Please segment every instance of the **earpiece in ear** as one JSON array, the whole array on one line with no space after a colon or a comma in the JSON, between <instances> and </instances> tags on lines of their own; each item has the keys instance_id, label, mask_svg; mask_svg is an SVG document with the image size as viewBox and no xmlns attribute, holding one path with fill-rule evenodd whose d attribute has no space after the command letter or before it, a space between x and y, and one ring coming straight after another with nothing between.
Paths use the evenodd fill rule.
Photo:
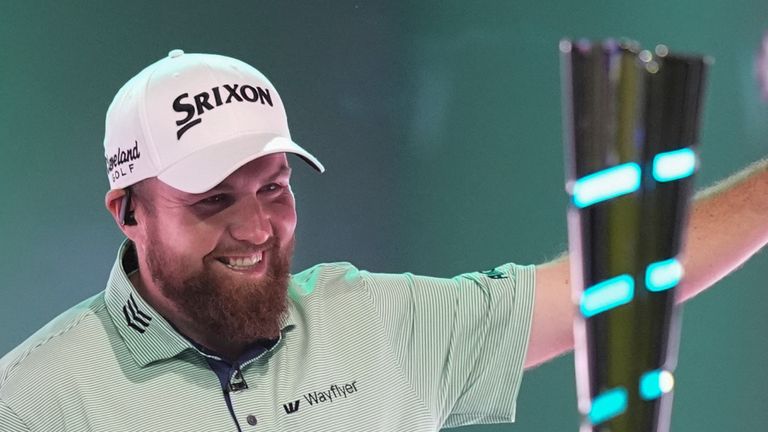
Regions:
<instances>
[{"instance_id":1,"label":"earpiece in ear","mask_svg":"<svg viewBox=\"0 0 768 432\"><path fill-rule=\"evenodd\" d=\"M120 220L122 225L132 226L137 224L132 210L129 210L131 205L131 194L132 192L130 187L125 189L125 195L123 196L120 211Z\"/></svg>"}]
</instances>

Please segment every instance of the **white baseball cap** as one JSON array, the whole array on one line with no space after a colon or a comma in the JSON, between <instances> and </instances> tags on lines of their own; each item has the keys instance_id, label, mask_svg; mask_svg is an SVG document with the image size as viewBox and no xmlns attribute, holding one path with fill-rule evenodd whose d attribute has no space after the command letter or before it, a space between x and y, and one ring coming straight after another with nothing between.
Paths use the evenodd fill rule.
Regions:
<instances>
[{"instance_id":1,"label":"white baseball cap","mask_svg":"<svg viewBox=\"0 0 768 432\"><path fill-rule=\"evenodd\" d=\"M289 152L299 155L318 171L323 172L325 168L314 156L292 141L282 100L274 87L265 76L253 67L237 59L213 54L187 54L176 48L164 58L150 65L130 80L118 91L106 114L104 146L110 189L121 189L147 178L154 177L175 188L188 193L202 193L212 188L244 164L259 157L274 153Z\"/></svg>"}]
</instances>

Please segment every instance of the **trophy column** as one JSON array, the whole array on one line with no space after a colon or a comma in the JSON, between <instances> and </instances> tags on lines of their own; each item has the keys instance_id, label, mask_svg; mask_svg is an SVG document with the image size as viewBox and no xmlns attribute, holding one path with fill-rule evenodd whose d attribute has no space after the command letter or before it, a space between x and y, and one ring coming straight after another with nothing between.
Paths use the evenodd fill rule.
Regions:
<instances>
[{"instance_id":1,"label":"trophy column","mask_svg":"<svg viewBox=\"0 0 768 432\"><path fill-rule=\"evenodd\" d=\"M582 416L581 431L667 431L669 427L681 312L675 302L675 292L684 275L680 254L696 167L699 122L708 58L673 55L662 45L653 53L640 49L636 43L608 41L596 42L564 40L560 43L562 74L566 190L569 196L568 221L572 295L578 314L574 325L576 374L579 410Z\"/></svg>"}]
</instances>

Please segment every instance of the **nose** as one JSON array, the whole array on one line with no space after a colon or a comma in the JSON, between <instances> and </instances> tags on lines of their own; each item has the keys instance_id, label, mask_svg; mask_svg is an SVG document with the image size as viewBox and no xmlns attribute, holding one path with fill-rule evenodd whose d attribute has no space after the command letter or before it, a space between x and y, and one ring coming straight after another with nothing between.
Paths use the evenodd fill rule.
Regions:
<instances>
[{"instance_id":1,"label":"nose","mask_svg":"<svg viewBox=\"0 0 768 432\"><path fill-rule=\"evenodd\" d=\"M230 220L229 231L233 238L237 240L246 241L255 245L259 245L268 241L272 235L271 216L257 198L253 197L248 197L240 200L235 206L231 207L233 213Z\"/></svg>"}]
</instances>

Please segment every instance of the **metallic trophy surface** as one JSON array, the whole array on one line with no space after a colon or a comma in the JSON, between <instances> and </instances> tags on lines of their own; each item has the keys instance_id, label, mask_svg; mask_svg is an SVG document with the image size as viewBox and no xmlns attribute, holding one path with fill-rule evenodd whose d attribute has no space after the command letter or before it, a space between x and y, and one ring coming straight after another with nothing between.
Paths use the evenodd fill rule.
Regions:
<instances>
[{"instance_id":1,"label":"metallic trophy surface","mask_svg":"<svg viewBox=\"0 0 768 432\"><path fill-rule=\"evenodd\" d=\"M669 430L680 324L680 311L674 295L684 276L681 250L697 162L699 124L707 67L711 62L707 57L670 54L665 46L658 46L653 54L633 42L564 40L560 42L562 79L566 188L569 197L568 222L572 296L578 311L574 326L576 379L582 431L631 432Z\"/></svg>"}]
</instances>

